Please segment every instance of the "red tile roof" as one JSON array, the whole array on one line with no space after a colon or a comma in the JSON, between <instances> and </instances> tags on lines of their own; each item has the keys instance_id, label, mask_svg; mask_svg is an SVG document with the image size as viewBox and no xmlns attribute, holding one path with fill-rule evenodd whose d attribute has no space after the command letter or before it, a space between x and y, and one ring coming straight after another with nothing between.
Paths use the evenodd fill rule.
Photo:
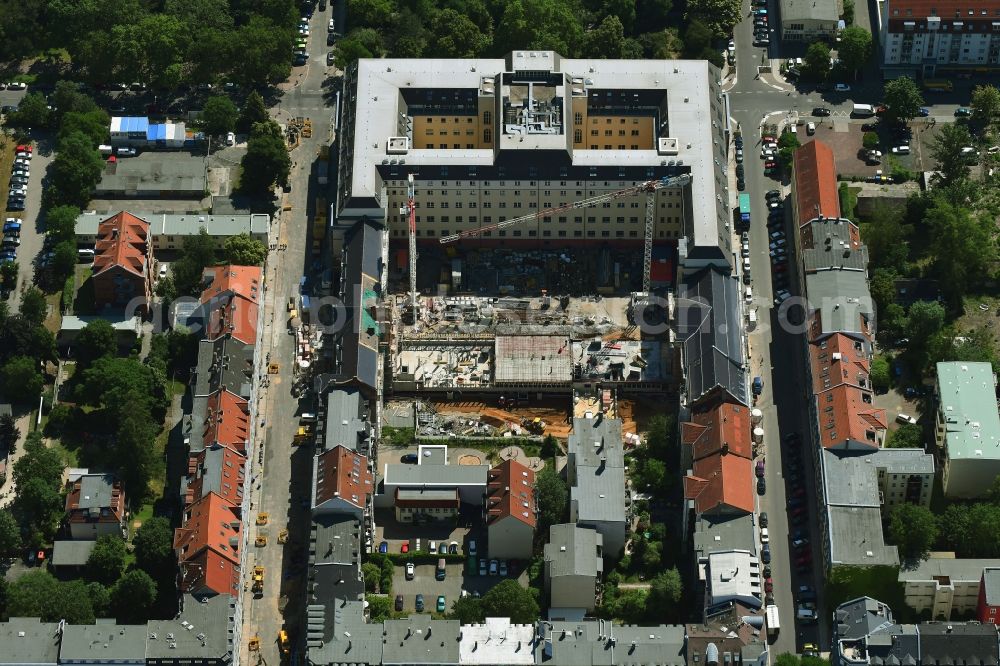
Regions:
<instances>
[{"instance_id":1,"label":"red tile roof","mask_svg":"<svg viewBox=\"0 0 1000 666\"><path fill-rule=\"evenodd\" d=\"M149 237L149 223L127 212L123 211L99 223L98 229L92 273L95 277L113 267L120 267L140 277L147 275L147 244Z\"/></svg>"},{"instance_id":2,"label":"red tile roof","mask_svg":"<svg viewBox=\"0 0 1000 666\"><path fill-rule=\"evenodd\" d=\"M814 339L810 344L810 363L812 367L813 384L812 388L817 404L821 445L825 448L837 447L858 448L858 446L877 448L887 428L886 411L874 407L874 397L869 376L870 364L863 343L845 334L838 333L819 339Z\"/></svg>"},{"instance_id":3,"label":"red tile roof","mask_svg":"<svg viewBox=\"0 0 1000 666\"><path fill-rule=\"evenodd\" d=\"M245 479L245 469L246 457L234 450L224 446L216 448L208 448L189 457L188 464L188 482L185 494L184 505L187 506L200 499L208 492L215 492L234 507L240 506L243 499L243 486ZM217 468L209 469L205 468L206 458L217 454L221 457ZM207 478L210 473L218 474L218 478Z\"/></svg>"},{"instance_id":4,"label":"red tile roof","mask_svg":"<svg viewBox=\"0 0 1000 666\"><path fill-rule=\"evenodd\" d=\"M222 388L207 398L207 408L204 426L203 441L206 445L219 444L233 449L245 455L250 430L248 401Z\"/></svg>"},{"instance_id":5,"label":"red tile roof","mask_svg":"<svg viewBox=\"0 0 1000 666\"><path fill-rule=\"evenodd\" d=\"M198 500L185 510L183 526L175 530L173 546L177 553L184 577L181 584L182 591L196 591L208 589L221 594L226 593L233 594L233 581L239 591L239 551L242 535L242 524L235 508L219 495L213 492Z\"/></svg>"},{"instance_id":6,"label":"red tile roof","mask_svg":"<svg viewBox=\"0 0 1000 666\"><path fill-rule=\"evenodd\" d=\"M837 171L833 153L829 146L814 139L794 151L793 162L794 194L798 218L797 223L800 227L821 214L825 217L840 217L839 196L837 184Z\"/></svg>"},{"instance_id":7,"label":"red tile roof","mask_svg":"<svg viewBox=\"0 0 1000 666\"><path fill-rule=\"evenodd\" d=\"M754 483L754 476L750 459L731 454L716 454L694 462L691 474L684 478L684 486L685 498L694 500L696 514L715 513L752 513L754 509L753 489Z\"/></svg>"},{"instance_id":8,"label":"red tile roof","mask_svg":"<svg viewBox=\"0 0 1000 666\"><path fill-rule=\"evenodd\" d=\"M903 32L906 22L917 23L909 28L911 32L926 32L930 30L925 23L920 23L921 19L933 16L939 16L941 25L935 32L947 31L978 32L993 32L993 22L1000 21L1000 9L995 0L989 0L985 2L971 2L960 0L889 0L886 11L890 32ZM954 22L961 22L960 26L953 26Z\"/></svg>"},{"instance_id":9,"label":"red tile roof","mask_svg":"<svg viewBox=\"0 0 1000 666\"><path fill-rule=\"evenodd\" d=\"M206 269L205 276L210 285L202 291L201 301L208 309L206 339L213 339L228 334L245 343L252 344L256 341L260 294L261 290L261 268L254 266L243 266L227 265Z\"/></svg>"},{"instance_id":10,"label":"red tile roof","mask_svg":"<svg viewBox=\"0 0 1000 666\"><path fill-rule=\"evenodd\" d=\"M507 460L488 470L487 508L488 515L487 523L492 524L511 517L534 528L537 524L535 488L535 472L516 460Z\"/></svg>"},{"instance_id":11,"label":"red tile roof","mask_svg":"<svg viewBox=\"0 0 1000 666\"><path fill-rule=\"evenodd\" d=\"M368 469L368 458L342 445L318 454L316 463L315 494L316 506L337 498L359 509L365 509L367 496L374 492L374 477Z\"/></svg>"},{"instance_id":12,"label":"red tile roof","mask_svg":"<svg viewBox=\"0 0 1000 666\"><path fill-rule=\"evenodd\" d=\"M746 406L730 403L721 403L711 409L693 414L690 422L681 423L683 444L692 446L692 460L698 460L725 451L731 454L750 459L752 455L750 411Z\"/></svg>"}]
</instances>

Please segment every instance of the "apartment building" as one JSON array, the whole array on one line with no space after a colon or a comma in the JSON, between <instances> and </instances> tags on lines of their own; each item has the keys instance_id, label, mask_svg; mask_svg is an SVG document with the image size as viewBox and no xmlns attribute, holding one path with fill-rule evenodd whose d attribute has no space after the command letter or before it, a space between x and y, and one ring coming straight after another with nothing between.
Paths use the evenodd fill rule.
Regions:
<instances>
[{"instance_id":1,"label":"apartment building","mask_svg":"<svg viewBox=\"0 0 1000 666\"><path fill-rule=\"evenodd\" d=\"M979 498L984 496L1000 473L1000 418L996 396L996 377L989 362L943 362L937 364L936 396L938 408L935 418L935 438L943 465L942 481L945 495L954 498Z\"/></svg>"},{"instance_id":2,"label":"apartment building","mask_svg":"<svg viewBox=\"0 0 1000 666\"><path fill-rule=\"evenodd\" d=\"M591 527L603 536L603 551L606 557L617 560L625 545L630 515L630 499L627 491L622 436L622 423L620 419L607 418L601 413L595 418L579 417L573 418L573 429L568 439L567 481L570 487L570 521L581 527Z\"/></svg>"},{"instance_id":3,"label":"apartment building","mask_svg":"<svg viewBox=\"0 0 1000 666\"><path fill-rule=\"evenodd\" d=\"M991 72L1000 69L1000 5L994 0L984 0L977 2L914 0L888 0L881 4L881 36L884 75L888 78L904 75L930 77L966 72Z\"/></svg>"},{"instance_id":4,"label":"apartment building","mask_svg":"<svg viewBox=\"0 0 1000 666\"><path fill-rule=\"evenodd\" d=\"M903 586L905 603L917 612L929 611L932 619L951 619L954 614L959 616L976 611L981 599L985 600L981 593L985 588L983 584L989 572L997 571L1000 566L1000 559L976 559L956 558L953 552L934 552L926 559L912 566L899 569L898 580Z\"/></svg>"},{"instance_id":5,"label":"apartment building","mask_svg":"<svg viewBox=\"0 0 1000 666\"><path fill-rule=\"evenodd\" d=\"M823 39L832 41L843 26L840 16L842 12L842 2L838 0L780 0L781 34L782 39L788 41L802 41L811 42Z\"/></svg>"},{"instance_id":6,"label":"apartment building","mask_svg":"<svg viewBox=\"0 0 1000 666\"><path fill-rule=\"evenodd\" d=\"M104 535L116 535L124 538L128 535L126 499L120 483L112 474L83 474L69 485L65 503L66 516L65 520L73 540L95 540Z\"/></svg>"},{"instance_id":7,"label":"apartment building","mask_svg":"<svg viewBox=\"0 0 1000 666\"><path fill-rule=\"evenodd\" d=\"M550 525L548 542L544 547L545 590L550 602L550 619L582 619L586 612L594 611L599 584L603 581L603 539L600 533L592 529L579 527L573 524Z\"/></svg>"},{"instance_id":8,"label":"apartment building","mask_svg":"<svg viewBox=\"0 0 1000 666\"><path fill-rule=\"evenodd\" d=\"M655 241L677 243L683 237L681 260L690 266L729 266L730 246L726 145L728 134L727 98L718 86L719 72L705 61L567 59L551 51L516 51L501 59L362 59L346 73L340 128L340 178L332 218L349 223L362 218L385 222L390 240L404 242L407 236L406 202L408 176L415 176L417 241L430 242L465 231L482 230L481 239L487 243L557 248L576 243L640 243L644 235L646 193L633 193L593 207L558 211L506 229L490 229L501 222L627 188L654 179L685 174L692 177L688 185L662 188L656 195Z\"/></svg>"},{"instance_id":9,"label":"apartment building","mask_svg":"<svg viewBox=\"0 0 1000 666\"><path fill-rule=\"evenodd\" d=\"M245 233L260 242L267 243L270 225L270 215L261 213L224 215L172 214L136 212L130 214L149 223L149 237L154 252L181 249L186 238L199 235L203 229L208 234L217 249L222 249L224 243L229 237ZM78 245L87 246L96 243L100 223L109 215L92 211L85 211L78 216L75 223L76 240Z\"/></svg>"},{"instance_id":10,"label":"apartment building","mask_svg":"<svg viewBox=\"0 0 1000 666\"><path fill-rule=\"evenodd\" d=\"M508 459L489 470L486 503L486 514L488 553L491 559L531 559L538 511L535 489L535 473L533 469L513 459Z\"/></svg>"}]
</instances>

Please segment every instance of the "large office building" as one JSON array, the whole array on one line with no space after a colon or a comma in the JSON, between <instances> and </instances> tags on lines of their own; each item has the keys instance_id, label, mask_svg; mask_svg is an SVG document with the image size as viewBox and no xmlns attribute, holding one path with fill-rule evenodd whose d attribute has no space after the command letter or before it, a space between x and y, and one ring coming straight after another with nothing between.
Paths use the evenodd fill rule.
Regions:
<instances>
[{"instance_id":1,"label":"large office building","mask_svg":"<svg viewBox=\"0 0 1000 666\"><path fill-rule=\"evenodd\" d=\"M586 208L558 211L506 229L484 230L504 221L671 176L690 175L686 185L664 187L656 193L655 241L678 243L685 266L730 266L731 249L726 147L728 136L727 98L718 86L719 72L705 61L567 59L548 51L515 51L503 59L362 59L347 72L340 127L340 180L332 217L342 226L364 217L385 222L390 240L404 243L407 237L407 180L414 175L417 242L433 242L464 231L481 230L482 242L561 248L573 243L641 243L644 236L646 193L630 194Z\"/></svg>"},{"instance_id":2,"label":"large office building","mask_svg":"<svg viewBox=\"0 0 1000 666\"><path fill-rule=\"evenodd\" d=\"M1000 69L1000 4L995 0L986 0L971 3L949 0L930 2L926 0L890 0L880 4L884 75L888 77L903 75L931 77L948 75L960 72L994 72Z\"/></svg>"}]
</instances>

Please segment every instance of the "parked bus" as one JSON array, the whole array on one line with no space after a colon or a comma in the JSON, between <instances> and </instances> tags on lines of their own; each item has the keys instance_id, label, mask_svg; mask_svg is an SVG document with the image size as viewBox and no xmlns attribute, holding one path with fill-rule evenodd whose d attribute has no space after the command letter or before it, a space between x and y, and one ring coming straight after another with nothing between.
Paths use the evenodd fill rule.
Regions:
<instances>
[{"instance_id":1,"label":"parked bus","mask_svg":"<svg viewBox=\"0 0 1000 666\"><path fill-rule=\"evenodd\" d=\"M953 89L953 84L951 80L943 79L924 79L922 84L924 89L928 91L939 92L951 92Z\"/></svg>"}]
</instances>

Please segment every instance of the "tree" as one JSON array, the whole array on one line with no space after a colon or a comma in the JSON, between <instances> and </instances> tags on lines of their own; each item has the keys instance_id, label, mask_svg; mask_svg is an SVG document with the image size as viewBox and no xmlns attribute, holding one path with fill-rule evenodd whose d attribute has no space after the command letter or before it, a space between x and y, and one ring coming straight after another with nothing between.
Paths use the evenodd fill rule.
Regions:
<instances>
[{"instance_id":1,"label":"tree","mask_svg":"<svg viewBox=\"0 0 1000 666\"><path fill-rule=\"evenodd\" d=\"M165 575L172 578L172 566L174 558L173 544L173 531L168 520L162 517L154 517L143 522L137 530L133 539L133 544L136 566L157 578Z\"/></svg>"},{"instance_id":2,"label":"tree","mask_svg":"<svg viewBox=\"0 0 1000 666\"><path fill-rule=\"evenodd\" d=\"M378 585L381 574L380 568L374 564L367 562L362 564L361 569L366 594L367 593L374 593L378 592Z\"/></svg>"},{"instance_id":3,"label":"tree","mask_svg":"<svg viewBox=\"0 0 1000 666\"><path fill-rule=\"evenodd\" d=\"M32 127L42 129L48 126L50 113L45 96L37 92L28 92L21 100L16 111L7 115L7 123L13 126L27 128Z\"/></svg>"},{"instance_id":4,"label":"tree","mask_svg":"<svg viewBox=\"0 0 1000 666\"><path fill-rule=\"evenodd\" d=\"M97 539L86 564L86 575L91 580L106 585L111 585L118 581L126 564L127 554L126 544L119 535L103 535Z\"/></svg>"},{"instance_id":5,"label":"tree","mask_svg":"<svg viewBox=\"0 0 1000 666\"><path fill-rule=\"evenodd\" d=\"M258 266L264 263L267 253L267 248L263 242L253 238L247 233L242 233L237 235L228 237L224 243L224 252L228 263L245 266Z\"/></svg>"},{"instance_id":6,"label":"tree","mask_svg":"<svg viewBox=\"0 0 1000 666\"><path fill-rule=\"evenodd\" d=\"M14 511L20 525L25 528L24 536L29 546L37 546L50 542L55 533L63 512L63 501L56 486L46 483L41 478L29 478L26 482L18 484Z\"/></svg>"},{"instance_id":7,"label":"tree","mask_svg":"<svg viewBox=\"0 0 1000 666\"><path fill-rule=\"evenodd\" d=\"M659 573L650 582L651 586L647 600L647 615L654 622L666 620L665 613L677 607L683 593L683 583L676 566Z\"/></svg>"},{"instance_id":8,"label":"tree","mask_svg":"<svg viewBox=\"0 0 1000 666\"><path fill-rule=\"evenodd\" d=\"M242 175L241 186L249 195L268 196L274 184L283 185L287 183L290 170L290 159L279 126L271 120L253 126L247 146L247 151L242 160Z\"/></svg>"},{"instance_id":9,"label":"tree","mask_svg":"<svg viewBox=\"0 0 1000 666\"><path fill-rule=\"evenodd\" d=\"M0 386L17 387L16 393L7 393L10 399L33 404L37 403L44 384L44 379L40 371L38 361L28 356L20 356L9 359L0 369Z\"/></svg>"},{"instance_id":10,"label":"tree","mask_svg":"<svg viewBox=\"0 0 1000 666\"><path fill-rule=\"evenodd\" d=\"M13 451L16 447L16 443L20 436L20 432L17 426L16 421L11 414L3 414L0 418L0 450L5 450L9 453Z\"/></svg>"},{"instance_id":11,"label":"tree","mask_svg":"<svg viewBox=\"0 0 1000 666\"><path fill-rule=\"evenodd\" d=\"M55 206L47 211L45 218L45 235L57 243L63 241L70 240L75 242L76 235L75 228L77 219L81 213L81 209L73 206Z\"/></svg>"},{"instance_id":12,"label":"tree","mask_svg":"<svg viewBox=\"0 0 1000 666\"><path fill-rule=\"evenodd\" d=\"M41 361L54 361L56 357L55 340L53 335L42 326L34 325L27 321L22 314L9 316L0 329L0 362L17 355L25 355Z\"/></svg>"},{"instance_id":13,"label":"tree","mask_svg":"<svg viewBox=\"0 0 1000 666\"><path fill-rule=\"evenodd\" d=\"M71 112L63 115L59 131L58 139L60 146L65 139L78 133L88 137L92 147L96 148L107 141L109 136L109 125L110 119L107 113L97 109L86 112Z\"/></svg>"},{"instance_id":14,"label":"tree","mask_svg":"<svg viewBox=\"0 0 1000 666\"><path fill-rule=\"evenodd\" d=\"M165 388L165 376L154 368L132 358L104 357L98 359L84 371L76 390L78 402L96 407L106 407L114 409L116 414L120 415L118 410L125 414L138 412L140 407L144 405L157 412L163 411L166 407Z\"/></svg>"},{"instance_id":15,"label":"tree","mask_svg":"<svg viewBox=\"0 0 1000 666\"><path fill-rule=\"evenodd\" d=\"M621 21L617 16L611 15L606 17L594 29L587 32L585 36L584 49L584 57L620 59L625 57L626 41L624 29Z\"/></svg>"},{"instance_id":16,"label":"tree","mask_svg":"<svg viewBox=\"0 0 1000 666\"><path fill-rule=\"evenodd\" d=\"M549 0L510 0L503 4L503 10L494 33L494 52L504 53L517 49L538 50L552 50L575 58L579 53L583 38L584 31L580 16L569 3L553 2Z\"/></svg>"},{"instance_id":17,"label":"tree","mask_svg":"<svg viewBox=\"0 0 1000 666\"><path fill-rule=\"evenodd\" d=\"M99 181L104 161L89 137L81 132L75 132L60 138L59 151L49 167L48 172L50 183L45 193L47 206L67 204L82 208L89 202L93 191Z\"/></svg>"},{"instance_id":18,"label":"tree","mask_svg":"<svg viewBox=\"0 0 1000 666\"><path fill-rule=\"evenodd\" d=\"M370 614L370 621L376 623L380 623L392 618L392 607L390 597L379 595L366 595L365 599L368 604L368 610Z\"/></svg>"},{"instance_id":19,"label":"tree","mask_svg":"<svg viewBox=\"0 0 1000 666\"><path fill-rule=\"evenodd\" d=\"M188 296L199 295L202 288L202 276L205 268L215 263L215 243L204 228L200 228L199 234L185 237L180 258L171 265L171 273L170 280L177 294Z\"/></svg>"},{"instance_id":20,"label":"tree","mask_svg":"<svg viewBox=\"0 0 1000 666\"><path fill-rule=\"evenodd\" d=\"M937 540L938 534L938 526L936 518L927 507L909 503L902 503L891 508L889 513L888 528L889 540L896 545L903 556L909 559L923 559Z\"/></svg>"},{"instance_id":21,"label":"tree","mask_svg":"<svg viewBox=\"0 0 1000 666\"><path fill-rule=\"evenodd\" d=\"M13 557L17 556L23 547L19 526L13 516L9 511L0 512L0 558Z\"/></svg>"},{"instance_id":22,"label":"tree","mask_svg":"<svg viewBox=\"0 0 1000 666\"><path fill-rule=\"evenodd\" d=\"M108 617L110 613L110 590L102 584L95 582L85 583L85 594L89 599L96 617ZM72 581L77 584L84 585L82 580ZM74 591L74 593L81 593Z\"/></svg>"},{"instance_id":23,"label":"tree","mask_svg":"<svg viewBox=\"0 0 1000 666\"><path fill-rule=\"evenodd\" d=\"M39 431L31 431L24 440L24 453L15 463L13 469L13 479L16 485L20 486L26 483L31 479L39 479L46 485L58 487L61 482L62 475L65 465L61 455L58 451L45 447Z\"/></svg>"},{"instance_id":24,"label":"tree","mask_svg":"<svg viewBox=\"0 0 1000 666\"><path fill-rule=\"evenodd\" d=\"M863 139L863 147L867 150L877 149L879 145L880 141L877 133L873 131L864 132Z\"/></svg>"},{"instance_id":25,"label":"tree","mask_svg":"<svg viewBox=\"0 0 1000 666\"><path fill-rule=\"evenodd\" d=\"M909 351L918 367L923 368L927 366L927 354L929 342L941 331L944 324L945 316L944 308L938 302L917 301L910 306L908 316L908 326L910 342Z\"/></svg>"},{"instance_id":26,"label":"tree","mask_svg":"<svg viewBox=\"0 0 1000 666\"><path fill-rule=\"evenodd\" d=\"M471 624L482 623L485 619L485 614L480 599L470 596L466 596L458 599L453 603L448 618L459 620L461 624Z\"/></svg>"},{"instance_id":27,"label":"tree","mask_svg":"<svg viewBox=\"0 0 1000 666\"><path fill-rule=\"evenodd\" d=\"M843 5L843 13L842 17L847 27L853 25L855 18L855 4L854 0L844 0Z\"/></svg>"},{"instance_id":28,"label":"tree","mask_svg":"<svg viewBox=\"0 0 1000 666\"><path fill-rule=\"evenodd\" d=\"M254 89L248 96L240 113L237 123L237 127L241 133L249 133L253 126L257 123L263 122L269 119L269 115L262 96Z\"/></svg>"},{"instance_id":29,"label":"tree","mask_svg":"<svg viewBox=\"0 0 1000 666\"><path fill-rule=\"evenodd\" d=\"M530 624L538 619L540 612L538 604L532 591L522 586L515 580L507 579L490 589L481 599L481 604L486 617L509 617L512 623L519 624Z\"/></svg>"},{"instance_id":30,"label":"tree","mask_svg":"<svg viewBox=\"0 0 1000 666\"><path fill-rule=\"evenodd\" d=\"M43 622L58 622L63 620L71 624L93 624L95 615L88 595L75 593L81 588L85 588L82 582L61 583L45 570L38 569L24 574L10 584L8 614L12 617L37 617Z\"/></svg>"},{"instance_id":31,"label":"tree","mask_svg":"<svg viewBox=\"0 0 1000 666\"><path fill-rule=\"evenodd\" d=\"M645 445L649 451L650 455L665 462L669 471L675 472L679 465L679 449L677 438L676 420L673 416L665 414L657 414L650 418L647 428Z\"/></svg>"},{"instance_id":32,"label":"tree","mask_svg":"<svg viewBox=\"0 0 1000 666\"><path fill-rule=\"evenodd\" d=\"M157 597L157 590L155 582L144 570L131 570L123 576L113 587L111 593L111 608L116 618L120 623L131 624L138 624L145 623L149 618L152 607Z\"/></svg>"},{"instance_id":33,"label":"tree","mask_svg":"<svg viewBox=\"0 0 1000 666\"><path fill-rule=\"evenodd\" d=\"M785 130L778 139L778 160L782 169L787 171L791 167L795 150L801 145L796 133Z\"/></svg>"},{"instance_id":34,"label":"tree","mask_svg":"<svg viewBox=\"0 0 1000 666\"><path fill-rule=\"evenodd\" d=\"M968 129L965 125L949 123L943 125L938 133L934 138L931 147L931 156L936 161L937 172L933 177L938 184L944 187L951 187L968 179L970 169L966 155L962 153L963 148L972 145L972 139Z\"/></svg>"},{"instance_id":35,"label":"tree","mask_svg":"<svg viewBox=\"0 0 1000 666\"><path fill-rule=\"evenodd\" d=\"M684 54L690 57L696 56L705 50L711 48L713 37L712 30L699 19L695 18L690 20L684 34L683 40L684 46Z\"/></svg>"},{"instance_id":36,"label":"tree","mask_svg":"<svg viewBox=\"0 0 1000 666\"><path fill-rule=\"evenodd\" d=\"M976 503L970 504L956 503L948 506L939 521L941 543L946 549L955 551L959 558L990 558L1000 556L1000 507L990 503Z\"/></svg>"},{"instance_id":37,"label":"tree","mask_svg":"<svg viewBox=\"0 0 1000 666\"><path fill-rule=\"evenodd\" d=\"M972 281L983 275L995 256L995 239L992 222L988 216L976 217L966 206L957 206L940 200L926 213L925 226L929 234L933 259L933 271L940 281L944 295L952 307L958 308ZM917 304L910 309L911 328L913 325L913 309Z\"/></svg>"},{"instance_id":38,"label":"tree","mask_svg":"<svg viewBox=\"0 0 1000 666\"><path fill-rule=\"evenodd\" d=\"M115 330L106 319L95 319L86 325L77 336L75 344L75 356L78 364L77 371L85 370L94 361L105 356L114 356L117 352L117 339Z\"/></svg>"},{"instance_id":39,"label":"tree","mask_svg":"<svg viewBox=\"0 0 1000 666\"><path fill-rule=\"evenodd\" d=\"M884 393L888 391L891 385L890 367L886 358L882 356L876 356L871 363L870 373L869 377L873 387L877 393Z\"/></svg>"},{"instance_id":40,"label":"tree","mask_svg":"<svg viewBox=\"0 0 1000 666\"><path fill-rule=\"evenodd\" d=\"M159 430L159 419L154 419L145 400L145 395L129 393L118 416L119 423L111 449L112 457L117 475L121 481L123 490L131 503L138 505L146 498L155 460L154 453L154 443Z\"/></svg>"},{"instance_id":41,"label":"tree","mask_svg":"<svg viewBox=\"0 0 1000 666\"><path fill-rule=\"evenodd\" d=\"M889 448L913 448L924 449L924 436L923 427L917 424L906 424L900 425L898 429L889 432L887 437L885 446Z\"/></svg>"},{"instance_id":42,"label":"tree","mask_svg":"<svg viewBox=\"0 0 1000 666\"><path fill-rule=\"evenodd\" d=\"M31 286L23 290L20 313L31 326L40 326L44 321L47 316L48 308L44 295L37 287Z\"/></svg>"},{"instance_id":43,"label":"tree","mask_svg":"<svg viewBox=\"0 0 1000 666\"><path fill-rule=\"evenodd\" d=\"M636 470L632 475L635 487L641 490L657 493L664 488L667 480L667 471L666 464L662 461L655 458L645 458L647 459L636 460Z\"/></svg>"},{"instance_id":44,"label":"tree","mask_svg":"<svg viewBox=\"0 0 1000 666\"><path fill-rule=\"evenodd\" d=\"M334 47L334 60L336 68L344 71L360 59L373 58L374 54L362 43L355 37L350 36L342 39L337 42Z\"/></svg>"},{"instance_id":45,"label":"tree","mask_svg":"<svg viewBox=\"0 0 1000 666\"><path fill-rule=\"evenodd\" d=\"M19 270L19 265L16 261L6 260L0 263L0 281L2 281L5 290L12 291L16 286Z\"/></svg>"},{"instance_id":46,"label":"tree","mask_svg":"<svg viewBox=\"0 0 1000 666\"><path fill-rule=\"evenodd\" d=\"M1000 91L994 85L977 85L972 93L970 106L973 112L973 119L983 124L984 127L990 128L1000 121Z\"/></svg>"},{"instance_id":47,"label":"tree","mask_svg":"<svg viewBox=\"0 0 1000 666\"><path fill-rule=\"evenodd\" d=\"M203 108L202 117L205 132L211 136L222 136L235 129L238 115L238 111L235 105L227 96L213 96L206 101Z\"/></svg>"},{"instance_id":48,"label":"tree","mask_svg":"<svg viewBox=\"0 0 1000 666\"><path fill-rule=\"evenodd\" d=\"M547 535L549 526L560 523L564 520L566 516L568 497L568 490L565 482L554 469L554 465L547 465L535 476L535 488L537 504L539 508L539 533Z\"/></svg>"},{"instance_id":49,"label":"tree","mask_svg":"<svg viewBox=\"0 0 1000 666\"><path fill-rule=\"evenodd\" d=\"M52 258L49 265L51 269L54 280L58 283L62 283L73 274L78 258L77 246L74 240L64 240L55 245Z\"/></svg>"},{"instance_id":50,"label":"tree","mask_svg":"<svg viewBox=\"0 0 1000 666\"><path fill-rule=\"evenodd\" d=\"M885 84L883 98L884 103L887 108L887 116L890 121L908 122L917 116L920 108L925 104L921 91L911 77L902 76Z\"/></svg>"},{"instance_id":51,"label":"tree","mask_svg":"<svg viewBox=\"0 0 1000 666\"><path fill-rule=\"evenodd\" d=\"M716 38L722 38L730 34L732 27L739 23L742 17L741 10L741 3L737 0L690 0L687 4L687 16L688 20L696 18L702 21L713 33Z\"/></svg>"},{"instance_id":52,"label":"tree","mask_svg":"<svg viewBox=\"0 0 1000 666\"><path fill-rule=\"evenodd\" d=\"M804 59L804 73L806 77L814 81L821 82L825 81L830 71L830 48L825 42L813 42L807 49Z\"/></svg>"},{"instance_id":53,"label":"tree","mask_svg":"<svg viewBox=\"0 0 1000 666\"><path fill-rule=\"evenodd\" d=\"M853 74L863 67L870 57L872 50L872 37L871 33L857 26L851 26L842 31L840 44L838 50L839 58L845 70Z\"/></svg>"},{"instance_id":54,"label":"tree","mask_svg":"<svg viewBox=\"0 0 1000 666\"><path fill-rule=\"evenodd\" d=\"M481 55L488 47L491 40L489 34L484 34L476 24L464 14L450 8L445 8L437 14L431 24L431 31L440 57L457 58L472 58Z\"/></svg>"},{"instance_id":55,"label":"tree","mask_svg":"<svg viewBox=\"0 0 1000 666\"><path fill-rule=\"evenodd\" d=\"M883 205L877 205L861 228L862 237L869 250L872 263L876 266L875 273L883 272L879 279L884 281L880 288L885 290L883 295L875 299L883 308L895 299L895 280L901 272L905 274L910 257L910 240L914 226L906 224L900 212Z\"/></svg>"}]
</instances>

